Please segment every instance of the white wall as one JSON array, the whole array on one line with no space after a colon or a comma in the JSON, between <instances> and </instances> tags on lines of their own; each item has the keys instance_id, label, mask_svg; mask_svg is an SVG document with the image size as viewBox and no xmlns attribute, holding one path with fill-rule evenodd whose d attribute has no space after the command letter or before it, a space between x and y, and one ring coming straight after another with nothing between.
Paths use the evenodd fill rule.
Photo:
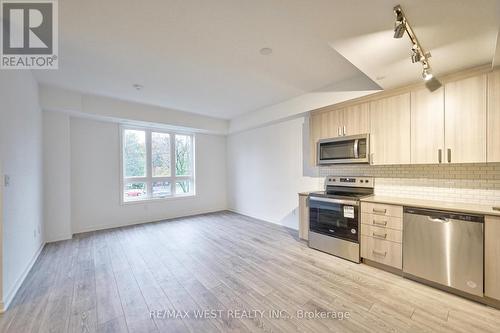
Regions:
<instances>
[{"instance_id":1,"label":"white wall","mask_svg":"<svg viewBox=\"0 0 500 333\"><path fill-rule=\"evenodd\" d=\"M70 118L68 114L57 112L49 112L43 112L43 138L44 184L44 217L45 241L50 242L71 238L72 234L71 229L71 180L70 175L71 163L70 130Z\"/></svg>"},{"instance_id":2,"label":"white wall","mask_svg":"<svg viewBox=\"0 0 500 333\"><path fill-rule=\"evenodd\" d=\"M44 177L45 187L44 196L46 241L55 241L70 238L74 233L162 219L226 209L225 145L227 139L222 134L227 133L228 121L185 112L76 92L42 85L40 89L40 101L44 114L44 160L45 168ZM176 199L151 203L120 205L119 172L119 146L118 123L162 127L197 132L197 196L193 198Z\"/></svg>"},{"instance_id":3,"label":"white wall","mask_svg":"<svg viewBox=\"0 0 500 333\"><path fill-rule=\"evenodd\" d=\"M40 90L40 100L41 106L44 111L51 111L68 112L79 117L83 117L118 122L128 121L148 123L152 123L156 126L162 124L166 126L188 129L200 132L214 134L226 134L228 129L229 124L228 120L220 119L192 113L171 109L149 105L107 97L80 93L73 91L45 85L41 85Z\"/></svg>"},{"instance_id":4,"label":"white wall","mask_svg":"<svg viewBox=\"0 0 500 333\"><path fill-rule=\"evenodd\" d=\"M3 172L10 177L10 185L4 188L3 199L3 261L2 270L3 285L2 306L10 301L26 274L43 243L42 225L43 219L42 196L42 126L41 113L38 101L38 87L30 71L0 71L0 162L3 166Z\"/></svg>"},{"instance_id":5,"label":"white wall","mask_svg":"<svg viewBox=\"0 0 500 333\"><path fill-rule=\"evenodd\" d=\"M316 91L309 92L294 98L244 114L238 117L231 119L229 127L229 133L233 133L263 126L300 116L304 116L306 112L320 108L378 92L381 88L364 74L360 74L344 81L335 83Z\"/></svg>"},{"instance_id":6,"label":"white wall","mask_svg":"<svg viewBox=\"0 0 500 333\"><path fill-rule=\"evenodd\" d=\"M74 233L170 218L226 209L226 140L224 136L201 134L196 134L196 197L190 198L179 198L146 203L120 205L119 138L119 125L115 123L97 121L72 117L70 122L71 142L71 207L72 229Z\"/></svg>"},{"instance_id":7,"label":"white wall","mask_svg":"<svg viewBox=\"0 0 500 333\"><path fill-rule=\"evenodd\" d=\"M308 157L303 155L303 150L308 154L308 126L306 126L306 118L300 117L263 127L229 135L227 141L228 181L228 204L230 209L243 214L296 229L298 229L298 192L314 190L319 190L323 187L322 179L304 175L315 176L316 170L306 170L305 167Z\"/></svg>"}]
</instances>

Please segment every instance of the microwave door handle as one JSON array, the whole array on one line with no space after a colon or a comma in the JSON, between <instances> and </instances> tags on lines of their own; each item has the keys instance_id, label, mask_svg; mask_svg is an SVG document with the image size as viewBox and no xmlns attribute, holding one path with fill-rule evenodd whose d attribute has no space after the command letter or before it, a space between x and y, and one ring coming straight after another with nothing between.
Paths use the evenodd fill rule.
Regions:
<instances>
[{"instance_id":1,"label":"microwave door handle","mask_svg":"<svg viewBox=\"0 0 500 333\"><path fill-rule=\"evenodd\" d=\"M359 157L359 139L355 139L354 146L354 156L357 160Z\"/></svg>"}]
</instances>

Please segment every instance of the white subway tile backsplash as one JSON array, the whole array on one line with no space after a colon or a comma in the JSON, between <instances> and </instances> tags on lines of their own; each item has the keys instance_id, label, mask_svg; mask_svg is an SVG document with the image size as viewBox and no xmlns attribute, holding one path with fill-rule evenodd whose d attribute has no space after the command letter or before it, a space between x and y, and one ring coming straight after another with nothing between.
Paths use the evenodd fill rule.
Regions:
<instances>
[{"instance_id":1,"label":"white subway tile backsplash","mask_svg":"<svg viewBox=\"0 0 500 333\"><path fill-rule=\"evenodd\" d=\"M445 201L460 201L480 204L495 205L500 205L500 163L493 164L471 164L449 165L400 165L382 166L360 165L345 165L325 166L319 167L319 176L324 177L331 175L342 176L364 176L375 177L375 194L416 198L427 198Z\"/></svg>"}]
</instances>

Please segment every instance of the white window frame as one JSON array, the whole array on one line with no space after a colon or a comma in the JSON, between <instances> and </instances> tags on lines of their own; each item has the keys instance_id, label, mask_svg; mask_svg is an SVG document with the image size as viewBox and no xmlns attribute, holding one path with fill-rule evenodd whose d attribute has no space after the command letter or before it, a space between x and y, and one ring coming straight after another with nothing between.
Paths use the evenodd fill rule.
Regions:
<instances>
[{"instance_id":1,"label":"white window frame","mask_svg":"<svg viewBox=\"0 0 500 333\"><path fill-rule=\"evenodd\" d=\"M195 169L195 134L181 131L172 131L158 128L134 126L120 126L119 136L120 134L120 203L123 205L142 203L153 201L169 200L183 198L188 198L196 196ZM123 140L124 130L136 130L145 132L146 156L146 177L131 177L125 178L124 169ZM152 133L160 133L170 135L170 164L171 175L167 177L153 177L152 172L152 144L151 146ZM175 135L187 136L191 137L191 174L187 176L177 176L175 173L175 164L176 160L175 151ZM125 185L130 183L146 183L146 197L142 199L125 201ZM167 196L155 198L152 195L152 186L153 182L160 182L165 181L170 182L171 190L171 194ZM176 182L182 180L191 180L192 190L188 193L175 194Z\"/></svg>"}]
</instances>

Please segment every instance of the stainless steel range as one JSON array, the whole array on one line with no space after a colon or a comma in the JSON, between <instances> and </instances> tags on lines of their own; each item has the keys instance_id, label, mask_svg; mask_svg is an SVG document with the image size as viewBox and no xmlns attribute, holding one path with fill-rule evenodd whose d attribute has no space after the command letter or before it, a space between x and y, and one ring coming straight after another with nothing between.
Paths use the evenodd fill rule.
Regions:
<instances>
[{"instance_id":1,"label":"stainless steel range","mask_svg":"<svg viewBox=\"0 0 500 333\"><path fill-rule=\"evenodd\" d=\"M360 230L360 199L364 197L372 195L374 191L374 179L369 177L341 177L331 176L326 178L325 183L325 191L310 193L309 198L310 223L309 242L309 247L358 263L360 262L359 234Z\"/></svg>"}]
</instances>

